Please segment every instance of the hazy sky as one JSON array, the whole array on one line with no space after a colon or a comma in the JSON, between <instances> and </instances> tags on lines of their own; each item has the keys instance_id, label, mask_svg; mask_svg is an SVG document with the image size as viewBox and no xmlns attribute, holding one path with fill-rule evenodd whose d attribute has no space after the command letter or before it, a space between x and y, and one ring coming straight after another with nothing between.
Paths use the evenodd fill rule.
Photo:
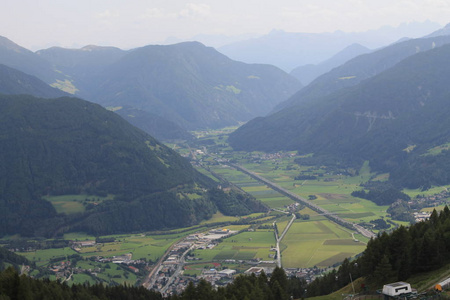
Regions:
<instances>
[{"instance_id":1,"label":"hazy sky","mask_svg":"<svg viewBox=\"0 0 450 300\"><path fill-rule=\"evenodd\" d=\"M449 22L450 10L450 1L446 0L192 0L188 1L174 0L2 0L2 8L0 12L0 34L29 49L35 50L52 46L79 47L90 44L119 47L124 49L164 42L169 36L184 39L200 34L214 34L237 35L246 33L265 34L275 28L291 32L331 32L337 30L349 32L376 29L384 25L398 26L400 23L429 20L444 25Z\"/></svg>"}]
</instances>

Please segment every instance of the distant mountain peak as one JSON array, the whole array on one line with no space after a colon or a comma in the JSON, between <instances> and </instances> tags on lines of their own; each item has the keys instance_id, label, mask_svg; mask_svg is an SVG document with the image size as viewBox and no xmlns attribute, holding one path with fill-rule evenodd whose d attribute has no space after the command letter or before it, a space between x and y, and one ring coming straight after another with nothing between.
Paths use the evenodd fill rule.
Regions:
<instances>
[{"instance_id":1,"label":"distant mountain peak","mask_svg":"<svg viewBox=\"0 0 450 300\"><path fill-rule=\"evenodd\" d=\"M425 37L434 37L441 36L450 35L450 23L449 23L442 28L434 32L427 36Z\"/></svg>"},{"instance_id":2,"label":"distant mountain peak","mask_svg":"<svg viewBox=\"0 0 450 300\"><path fill-rule=\"evenodd\" d=\"M0 48L5 48L9 50L12 50L19 53L23 52L27 49L21 47L17 44L5 37L1 36L0 37ZM31 52L30 50L29 52Z\"/></svg>"},{"instance_id":3,"label":"distant mountain peak","mask_svg":"<svg viewBox=\"0 0 450 300\"><path fill-rule=\"evenodd\" d=\"M88 45L83 47L79 50L86 51L91 51L101 48L101 47L94 45Z\"/></svg>"}]
</instances>

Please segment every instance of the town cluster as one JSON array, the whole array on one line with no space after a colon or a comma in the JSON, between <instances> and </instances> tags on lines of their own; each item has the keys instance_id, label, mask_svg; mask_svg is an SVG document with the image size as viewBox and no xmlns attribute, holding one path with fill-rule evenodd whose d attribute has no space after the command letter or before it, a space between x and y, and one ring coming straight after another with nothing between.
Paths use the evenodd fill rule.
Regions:
<instances>
[{"instance_id":1,"label":"town cluster","mask_svg":"<svg viewBox=\"0 0 450 300\"><path fill-rule=\"evenodd\" d=\"M172 246L164 257L159 261L150 274L147 288L154 289L161 292L163 295L178 294L182 292L190 282L197 283L200 279L204 279L215 287L224 286L231 282L234 276L242 273L247 274L255 273L257 276L263 272L270 276L276 265L276 260L267 260L263 261L258 259L242 260L226 259L212 263L213 267L209 268L203 267L197 274L193 275L188 272L195 265L199 259L191 254L191 250L198 249L208 250L213 248L218 244L218 240L229 236L237 232L221 228L212 230L206 233L193 234L189 236ZM317 268L294 268L285 270L288 276L296 276L309 282L325 270ZM232 269L227 268L227 265L247 265L248 267L245 271Z\"/></svg>"}]
</instances>

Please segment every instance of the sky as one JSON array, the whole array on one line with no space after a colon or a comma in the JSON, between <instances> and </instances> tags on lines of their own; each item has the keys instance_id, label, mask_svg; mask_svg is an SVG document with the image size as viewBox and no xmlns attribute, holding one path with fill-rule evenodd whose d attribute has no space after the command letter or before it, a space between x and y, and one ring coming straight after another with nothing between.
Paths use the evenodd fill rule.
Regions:
<instances>
[{"instance_id":1,"label":"sky","mask_svg":"<svg viewBox=\"0 0 450 300\"><path fill-rule=\"evenodd\" d=\"M245 34L264 35L275 29L290 32L332 32L339 30L346 32L360 32L378 28L387 25L396 27L402 23L432 21L444 26L449 22L450 10L450 1L445 0L275 0L130 0L2 0L2 8L0 14L0 35L8 38L18 44L33 51L56 46L71 48L79 48L86 45L115 46L125 50L150 44L163 44L169 39L189 39L199 34L236 36Z\"/></svg>"}]
</instances>

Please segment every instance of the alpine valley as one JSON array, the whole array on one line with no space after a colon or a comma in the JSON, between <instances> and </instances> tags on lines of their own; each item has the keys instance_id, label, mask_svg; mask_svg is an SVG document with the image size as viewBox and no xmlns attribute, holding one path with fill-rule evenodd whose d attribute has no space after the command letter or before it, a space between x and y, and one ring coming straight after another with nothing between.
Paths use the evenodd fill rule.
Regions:
<instances>
[{"instance_id":1,"label":"alpine valley","mask_svg":"<svg viewBox=\"0 0 450 300\"><path fill-rule=\"evenodd\" d=\"M315 297L319 299L372 299L375 292L385 293L386 284L401 281L412 297L427 299L450 296L445 283L450 275L450 122L450 24L430 34L436 23L404 25L403 30L417 26L417 38L400 38L387 27L374 32L313 34L273 31L266 36L222 46L219 50L247 61L273 61L286 69L293 69L290 74L273 65L244 63L233 59L195 40L169 45L149 45L128 50L91 45L76 49L54 47L32 52L0 36L0 299L253 299L282 300Z\"/></svg>"},{"instance_id":2,"label":"alpine valley","mask_svg":"<svg viewBox=\"0 0 450 300\"><path fill-rule=\"evenodd\" d=\"M448 120L449 73L450 49L448 36L407 41L387 47L373 53L360 56L318 78L284 103L279 106L280 110L266 117L257 118L241 127L229 137L230 143L237 150L261 150L265 151L296 150L303 154L314 153L314 159L333 160L347 165L360 166L368 159L372 168L380 172L389 172L391 181L401 187L416 188L447 184L450 178L447 171L448 151L430 154L429 150L447 144L450 139Z\"/></svg>"}]
</instances>

